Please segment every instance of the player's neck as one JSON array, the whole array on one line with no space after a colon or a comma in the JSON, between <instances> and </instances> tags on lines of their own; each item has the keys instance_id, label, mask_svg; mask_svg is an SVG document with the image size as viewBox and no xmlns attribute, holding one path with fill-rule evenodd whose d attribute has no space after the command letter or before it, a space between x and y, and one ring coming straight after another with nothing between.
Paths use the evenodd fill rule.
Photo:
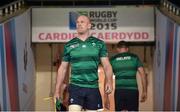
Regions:
<instances>
[{"instance_id":1,"label":"player's neck","mask_svg":"<svg viewBox=\"0 0 180 112\"><path fill-rule=\"evenodd\" d=\"M120 51L122 52L118 52L121 53L127 53L127 51Z\"/></svg>"},{"instance_id":2,"label":"player's neck","mask_svg":"<svg viewBox=\"0 0 180 112\"><path fill-rule=\"evenodd\" d=\"M89 33L84 33L86 34L78 34L78 38L82 40L83 41L84 41L90 36Z\"/></svg>"}]
</instances>

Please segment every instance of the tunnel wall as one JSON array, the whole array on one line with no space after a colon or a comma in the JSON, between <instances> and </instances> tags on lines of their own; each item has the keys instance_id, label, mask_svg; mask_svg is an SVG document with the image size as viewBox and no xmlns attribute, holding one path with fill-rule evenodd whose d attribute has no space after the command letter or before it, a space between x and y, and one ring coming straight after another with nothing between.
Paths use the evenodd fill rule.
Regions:
<instances>
[{"instance_id":1,"label":"tunnel wall","mask_svg":"<svg viewBox=\"0 0 180 112\"><path fill-rule=\"evenodd\" d=\"M179 110L180 94L180 89L179 91L180 85L180 36L180 25L175 22L166 16L158 10L156 10L156 47L155 51L154 70L154 104L155 110Z\"/></svg>"},{"instance_id":2,"label":"tunnel wall","mask_svg":"<svg viewBox=\"0 0 180 112\"><path fill-rule=\"evenodd\" d=\"M34 110L35 94L35 64L34 57L31 44L31 37L30 39L31 33L30 9L21 14L10 19L0 24L0 83L1 81L0 88L0 105L1 110Z\"/></svg>"}]
</instances>

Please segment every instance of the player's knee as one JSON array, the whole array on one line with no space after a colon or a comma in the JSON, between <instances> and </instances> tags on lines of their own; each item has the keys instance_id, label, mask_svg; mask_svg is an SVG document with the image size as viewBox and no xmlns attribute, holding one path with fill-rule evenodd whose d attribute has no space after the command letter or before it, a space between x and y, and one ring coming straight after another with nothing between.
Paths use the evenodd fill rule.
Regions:
<instances>
[{"instance_id":1,"label":"player's knee","mask_svg":"<svg viewBox=\"0 0 180 112\"><path fill-rule=\"evenodd\" d=\"M80 105L72 104L74 105L69 105L69 112L70 112L73 111L71 112L76 111L81 111L82 107Z\"/></svg>"}]
</instances>

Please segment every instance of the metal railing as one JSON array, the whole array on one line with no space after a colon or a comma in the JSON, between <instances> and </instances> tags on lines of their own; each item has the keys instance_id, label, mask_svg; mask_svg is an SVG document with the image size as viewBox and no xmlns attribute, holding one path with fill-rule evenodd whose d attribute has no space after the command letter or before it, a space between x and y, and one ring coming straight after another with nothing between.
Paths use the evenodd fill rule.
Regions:
<instances>
[{"instance_id":1,"label":"metal railing","mask_svg":"<svg viewBox=\"0 0 180 112\"><path fill-rule=\"evenodd\" d=\"M180 8L176 5L172 3L169 1L165 0L161 0L161 2L160 6L164 7L165 8L171 13L172 13L177 16L180 16Z\"/></svg>"},{"instance_id":2,"label":"metal railing","mask_svg":"<svg viewBox=\"0 0 180 112\"><path fill-rule=\"evenodd\" d=\"M0 16L3 16L11 14L22 8L25 4L24 0L18 0L16 1L11 3L4 6L0 7Z\"/></svg>"}]
</instances>

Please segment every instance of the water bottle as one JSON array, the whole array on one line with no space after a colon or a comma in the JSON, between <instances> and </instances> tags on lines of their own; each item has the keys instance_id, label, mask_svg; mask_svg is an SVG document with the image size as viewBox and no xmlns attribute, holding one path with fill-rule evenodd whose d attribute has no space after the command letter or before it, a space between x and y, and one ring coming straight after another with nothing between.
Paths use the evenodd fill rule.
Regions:
<instances>
[{"instance_id":1,"label":"water bottle","mask_svg":"<svg viewBox=\"0 0 180 112\"><path fill-rule=\"evenodd\" d=\"M60 111L61 109L61 104L62 104L60 99L56 98L56 111Z\"/></svg>"}]
</instances>

